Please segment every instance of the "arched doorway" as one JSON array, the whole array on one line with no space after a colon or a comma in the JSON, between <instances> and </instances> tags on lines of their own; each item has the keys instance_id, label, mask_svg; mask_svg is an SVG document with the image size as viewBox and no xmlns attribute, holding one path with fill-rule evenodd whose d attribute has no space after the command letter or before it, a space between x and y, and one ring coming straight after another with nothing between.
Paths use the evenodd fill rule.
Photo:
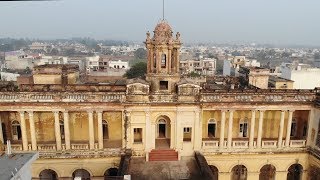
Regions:
<instances>
[{"instance_id":1,"label":"arched doorway","mask_svg":"<svg viewBox=\"0 0 320 180\"><path fill-rule=\"evenodd\" d=\"M108 124L106 120L104 120L102 121L103 131L103 138L104 140L108 140L109 139L109 135Z\"/></svg>"},{"instance_id":2,"label":"arched doorway","mask_svg":"<svg viewBox=\"0 0 320 180\"><path fill-rule=\"evenodd\" d=\"M273 165L269 164L268 165L264 165L260 170L259 180L275 180L276 169Z\"/></svg>"},{"instance_id":3,"label":"arched doorway","mask_svg":"<svg viewBox=\"0 0 320 180\"><path fill-rule=\"evenodd\" d=\"M210 165L209 166L213 174L213 180L218 180L219 171L218 170L216 166Z\"/></svg>"},{"instance_id":4,"label":"arched doorway","mask_svg":"<svg viewBox=\"0 0 320 180\"><path fill-rule=\"evenodd\" d=\"M41 171L39 175L40 180L57 180L58 178L58 177L57 173L53 170L49 169L44 169L46 170Z\"/></svg>"},{"instance_id":5,"label":"arched doorway","mask_svg":"<svg viewBox=\"0 0 320 180\"><path fill-rule=\"evenodd\" d=\"M90 174L87 170L83 169L78 169L74 171L72 175L73 179L76 180L90 180Z\"/></svg>"},{"instance_id":6,"label":"arched doorway","mask_svg":"<svg viewBox=\"0 0 320 180\"><path fill-rule=\"evenodd\" d=\"M234 166L232 169L232 171L231 180L246 180L247 178L247 168L243 165L236 165L238 166Z\"/></svg>"},{"instance_id":7,"label":"arched doorway","mask_svg":"<svg viewBox=\"0 0 320 180\"><path fill-rule=\"evenodd\" d=\"M22 137L21 132L21 127L19 122L15 120L13 121L12 122L12 139L15 140L21 140Z\"/></svg>"},{"instance_id":8,"label":"arched doorway","mask_svg":"<svg viewBox=\"0 0 320 180\"><path fill-rule=\"evenodd\" d=\"M158 122L158 134L157 138L166 138L166 131L167 133L166 129L167 123L165 119L160 119Z\"/></svg>"},{"instance_id":9,"label":"arched doorway","mask_svg":"<svg viewBox=\"0 0 320 180\"><path fill-rule=\"evenodd\" d=\"M298 164L294 164L290 166L288 170L287 179L288 180L301 180L302 178L303 169L302 165Z\"/></svg>"},{"instance_id":10,"label":"arched doorway","mask_svg":"<svg viewBox=\"0 0 320 180\"><path fill-rule=\"evenodd\" d=\"M109 169L105 171L104 175L104 179L107 180L105 179L110 179L110 177L113 177L118 175L118 168L109 168Z\"/></svg>"},{"instance_id":11,"label":"arched doorway","mask_svg":"<svg viewBox=\"0 0 320 180\"><path fill-rule=\"evenodd\" d=\"M166 116L161 116L157 119L156 124L156 141L155 143L156 149L169 149L170 147L170 138L171 132L170 134L171 129L170 125L170 119Z\"/></svg>"}]
</instances>

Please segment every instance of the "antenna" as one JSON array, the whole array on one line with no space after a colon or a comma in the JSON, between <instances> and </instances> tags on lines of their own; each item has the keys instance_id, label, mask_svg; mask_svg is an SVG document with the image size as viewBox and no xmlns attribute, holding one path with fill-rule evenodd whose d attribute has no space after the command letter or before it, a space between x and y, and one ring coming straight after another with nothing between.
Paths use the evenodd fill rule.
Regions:
<instances>
[{"instance_id":1,"label":"antenna","mask_svg":"<svg viewBox=\"0 0 320 180\"><path fill-rule=\"evenodd\" d=\"M163 21L165 18L164 19L165 16L165 0L163 0Z\"/></svg>"}]
</instances>

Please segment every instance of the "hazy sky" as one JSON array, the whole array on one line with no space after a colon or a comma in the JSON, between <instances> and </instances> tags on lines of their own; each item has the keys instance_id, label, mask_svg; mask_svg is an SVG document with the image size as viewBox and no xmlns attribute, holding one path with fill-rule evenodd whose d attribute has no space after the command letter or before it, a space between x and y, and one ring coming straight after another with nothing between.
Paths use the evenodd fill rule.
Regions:
<instances>
[{"instance_id":1,"label":"hazy sky","mask_svg":"<svg viewBox=\"0 0 320 180\"><path fill-rule=\"evenodd\" d=\"M320 45L320 0L166 0L166 18L171 25L174 31L179 31L184 42L254 42L263 43L286 44ZM145 34L148 30L153 31L155 26L162 16L162 0L63 0L59 1L21 2L0 2L0 37L9 37L18 38L23 37L48 39L78 37L90 37L98 39L130 40L142 42L145 38Z\"/></svg>"}]
</instances>

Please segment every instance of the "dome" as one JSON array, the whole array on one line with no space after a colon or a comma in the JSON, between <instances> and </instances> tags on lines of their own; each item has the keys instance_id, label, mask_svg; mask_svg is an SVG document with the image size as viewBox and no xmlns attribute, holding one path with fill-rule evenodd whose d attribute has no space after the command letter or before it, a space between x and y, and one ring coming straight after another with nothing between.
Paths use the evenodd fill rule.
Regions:
<instances>
[{"instance_id":1,"label":"dome","mask_svg":"<svg viewBox=\"0 0 320 180\"><path fill-rule=\"evenodd\" d=\"M155 27L153 40L158 43L165 43L172 42L172 29L169 24L165 21L160 21L162 22L158 23L156 27Z\"/></svg>"},{"instance_id":2,"label":"dome","mask_svg":"<svg viewBox=\"0 0 320 180\"><path fill-rule=\"evenodd\" d=\"M161 32L168 31L172 32L172 29L169 24L165 21L161 21L161 22L156 25L158 26L156 26L154 31L156 32L163 31Z\"/></svg>"}]
</instances>

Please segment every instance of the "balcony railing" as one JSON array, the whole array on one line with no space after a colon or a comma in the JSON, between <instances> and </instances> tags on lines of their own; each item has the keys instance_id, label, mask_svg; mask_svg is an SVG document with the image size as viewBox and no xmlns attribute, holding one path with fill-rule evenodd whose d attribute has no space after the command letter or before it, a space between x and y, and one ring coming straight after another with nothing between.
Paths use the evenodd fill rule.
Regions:
<instances>
[{"instance_id":1,"label":"balcony railing","mask_svg":"<svg viewBox=\"0 0 320 180\"><path fill-rule=\"evenodd\" d=\"M71 144L71 149L80 150L85 149L89 149L89 145L87 144Z\"/></svg>"},{"instance_id":2,"label":"balcony railing","mask_svg":"<svg viewBox=\"0 0 320 180\"><path fill-rule=\"evenodd\" d=\"M46 152L51 151L56 151L56 144L39 144L37 145L38 151L48 151Z\"/></svg>"},{"instance_id":3,"label":"balcony railing","mask_svg":"<svg viewBox=\"0 0 320 180\"><path fill-rule=\"evenodd\" d=\"M291 140L289 144L290 147L306 147L306 140Z\"/></svg>"},{"instance_id":4,"label":"balcony railing","mask_svg":"<svg viewBox=\"0 0 320 180\"><path fill-rule=\"evenodd\" d=\"M205 140L207 141L202 141L202 145L203 149L218 148L219 148L219 141Z\"/></svg>"},{"instance_id":5,"label":"balcony railing","mask_svg":"<svg viewBox=\"0 0 320 180\"><path fill-rule=\"evenodd\" d=\"M233 147L236 148L248 148L248 143L250 142L246 141L233 141L232 144Z\"/></svg>"},{"instance_id":6,"label":"balcony railing","mask_svg":"<svg viewBox=\"0 0 320 180\"><path fill-rule=\"evenodd\" d=\"M262 148L277 148L277 142L279 141L275 140L268 140L266 141L262 141Z\"/></svg>"}]
</instances>

